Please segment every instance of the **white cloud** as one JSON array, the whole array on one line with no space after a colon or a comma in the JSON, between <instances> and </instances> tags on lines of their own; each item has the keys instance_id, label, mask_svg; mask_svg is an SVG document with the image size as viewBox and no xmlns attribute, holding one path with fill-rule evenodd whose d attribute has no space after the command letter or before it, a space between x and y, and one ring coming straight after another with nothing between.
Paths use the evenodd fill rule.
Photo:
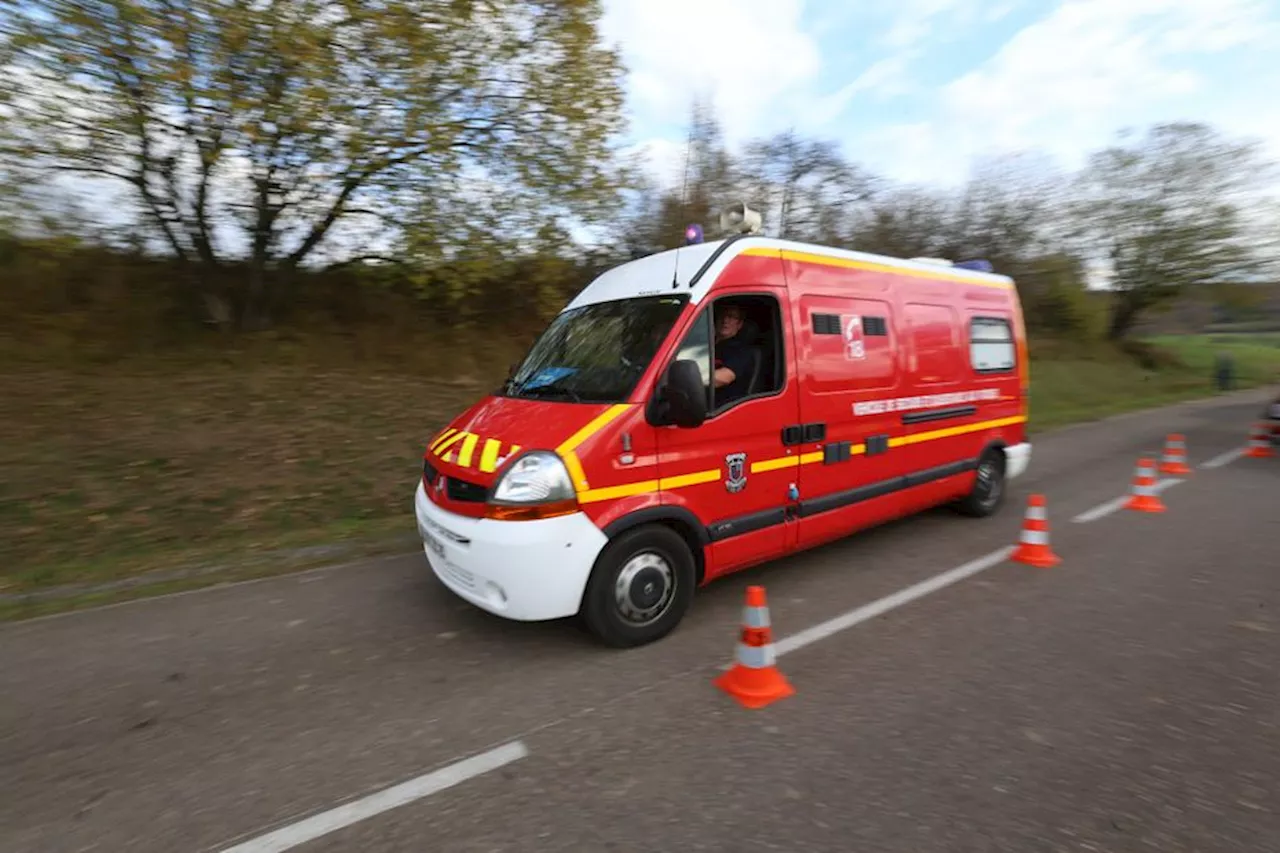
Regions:
<instances>
[{"instance_id":1,"label":"white cloud","mask_svg":"<svg viewBox=\"0 0 1280 853\"><path fill-rule=\"evenodd\" d=\"M733 141L755 136L781 102L815 83L822 63L816 40L801 29L801 0L608 0L602 28L607 41L620 44L629 74L630 107L642 125L685 125L694 94L705 94L714 106L728 140Z\"/></svg>"},{"instance_id":2,"label":"white cloud","mask_svg":"<svg viewBox=\"0 0 1280 853\"><path fill-rule=\"evenodd\" d=\"M971 28L978 23L994 23L1006 17L1019 7L1023 0L885 0L884 5L893 10L893 21L882 40L892 49L914 48L929 40L941 31L953 33Z\"/></svg>"},{"instance_id":3,"label":"white cloud","mask_svg":"<svg viewBox=\"0 0 1280 853\"><path fill-rule=\"evenodd\" d=\"M1047 16L1022 30L1005 44L991 60L948 84L940 93L940 109L925 123L886 129L873 135L872 142L903 176L918 180L960 180L965 175L970 157L989 150L1040 149L1074 164L1082 153L1107 143L1119 127L1164 118L1213 118L1190 108L1192 96L1205 94L1205 78L1187 63L1194 58L1263 42L1275 28L1268 22L1265 4L1256 0L1066 0ZM907 143L900 156L893 152Z\"/></svg>"},{"instance_id":4,"label":"white cloud","mask_svg":"<svg viewBox=\"0 0 1280 853\"><path fill-rule=\"evenodd\" d=\"M909 65L919 53L915 51L904 51L875 62L851 81L830 95L816 99L809 111L806 125L813 128L823 128L843 113L853 99L859 95L869 93L881 100L909 92L912 88L906 74Z\"/></svg>"}]
</instances>

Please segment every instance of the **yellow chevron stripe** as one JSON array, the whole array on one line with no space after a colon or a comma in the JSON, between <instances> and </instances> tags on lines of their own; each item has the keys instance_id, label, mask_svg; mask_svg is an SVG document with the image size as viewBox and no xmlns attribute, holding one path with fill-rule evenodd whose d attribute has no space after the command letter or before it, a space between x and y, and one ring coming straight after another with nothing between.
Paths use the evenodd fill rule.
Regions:
<instances>
[{"instance_id":1,"label":"yellow chevron stripe","mask_svg":"<svg viewBox=\"0 0 1280 853\"><path fill-rule=\"evenodd\" d=\"M496 469L499 456L502 445L500 441L493 439L486 439L479 461L479 470L484 473L493 473Z\"/></svg>"},{"instance_id":2,"label":"yellow chevron stripe","mask_svg":"<svg viewBox=\"0 0 1280 853\"><path fill-rule=\"evenodd\" d=\"M440 433L429 446L429 449L434 451L438 445L458 430L454 428L450 427Z\"/></svg>"},{"instance_id":3,"label":"yellow chevron stripe","mask_svg":"<svg viewBox=\"0 0 1280 853\"><path fill-rule=\"evenodd\" d=\"M585 492L590 488L580 461L576 453L572 451L561 454L576 489L579 493Z\"/></svg>"},{"instance_id":4,"label":"yellow chevron stripe","mask_svg":"<svg viewBox=\"0 0 1280 853\"><path fill-rule=\"evenodd\" d=\"M467 436L468 433L460 431L454 433L446 439L439 443L433 448L433 452L438 456L443 457L446 451L453 445Z\"/></svg>"},{"instance_id":5,"label":"yellow chevron stripe","mask_svg":"<svg viewBox=\"0 0 1280 853\"><path fill-rule=\"evenodd\" d=\"M573 452L584 442L594 434L631 408L631 404L618 404L611 407L580 429L557 448L557 453L561 455Z\"/></svg>"},{"instance_id":6,"label":"yellow chevron stripe","mask_svg":"<svg viewBox=\"0 0 1280 853\"><path fill-rule=\"evenodd\" d=\"M458 460L457 464L461 467L466 468L470 467L479 436L468 433L463 441L462 446L458 453Z\"/></svg>"}]
</instances>

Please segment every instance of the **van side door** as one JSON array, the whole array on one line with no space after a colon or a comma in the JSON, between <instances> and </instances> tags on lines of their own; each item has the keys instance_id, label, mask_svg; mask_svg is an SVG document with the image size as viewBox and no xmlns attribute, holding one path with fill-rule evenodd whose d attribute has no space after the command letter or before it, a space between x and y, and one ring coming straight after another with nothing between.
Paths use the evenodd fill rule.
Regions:
<instances>
[{"instance_id":1,"label":"van side door","mask_svg":"<svg viewBox=\"0 0 1280 853\"><path fill-rule=\"evenodd\" d=\"M891 403L900 390L902 366L891 294L869 293L865 296L806 293L795 300L793 322L799 344L798 368L801 379L801 421L808 433L802 451L799 547L809 547L896 517L901 506L902 450L891 449L891 439L901 431ZM856 288L857 278L842 282L843 291Z\"/></svg>"}]
</instances>

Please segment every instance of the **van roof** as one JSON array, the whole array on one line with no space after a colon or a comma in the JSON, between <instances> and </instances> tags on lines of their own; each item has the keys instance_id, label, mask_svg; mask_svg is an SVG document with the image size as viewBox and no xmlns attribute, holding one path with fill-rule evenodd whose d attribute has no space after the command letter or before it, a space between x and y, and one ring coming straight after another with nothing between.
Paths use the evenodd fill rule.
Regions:
<instances>
[{"instance_id":1,"label":"van roof","mask_svg":"<svg viewBox=\"0 0 1280 853\"><path fill-rule=\"evenodd\" d=\"M788 259L867 269L890 269L931 279L1000 287L1013 287L1013 280L1007 276L940 264L847 250L796 241L751 235L679 247L636 259L607 270L591 282L566 306L565 310L591 304L641 296L687 294L695 304L702 300L722 270L735 258L745 252L779 251Z\"/></svg>"}]
</instances>

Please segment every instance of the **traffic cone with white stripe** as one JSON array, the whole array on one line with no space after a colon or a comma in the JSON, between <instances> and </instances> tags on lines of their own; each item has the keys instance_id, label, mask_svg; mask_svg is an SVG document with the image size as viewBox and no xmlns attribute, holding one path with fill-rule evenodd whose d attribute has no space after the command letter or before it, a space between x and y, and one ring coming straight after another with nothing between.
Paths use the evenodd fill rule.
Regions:
<instances>
[{"instance_id":1,"label":"traffic cone with white stripe","mask_svg":"<svg viewBox=\"0 0 1280 853\"><path fill-rule=\"evenodd\" d=\"M1150 459L1142 458L1138 463L1133 484L1131 497L1124 508L1143 512L1158 513L1165 512L1167 508L1159 498L1156 489L1157 476L1154 464Z\"/></svg>"},{"instance_id":2,"label":"traffic cone with white stripe","mask_svg":"<svg viewBox=\"0 0 1280 853\"><path fill-rule=\"evenodd\" d=\"M1050 568L1060 563L1061 559L1052 551L1049 542L1049 529L1046 500L1043 495L1033 494L1029 498L1018 546L1009 559L1038 568Z\"/></svg>"},{"instance_id":3,"label":"traffic cone with white stripe","mask_svg":"<svg viewBox=\"0 0 1280 853\"><path fill-rule=\"evenodd\" d=\"M1176 476L1184 476L1193 473L1186 463L1186 445L1184 436L1180 434L1170 434L1167 438L1160 468L1160 473Z\"/></svg>"},{"instance_id":4,"label":"traffic cone with white stripe","mask_svg":"<svg viewBox=\"0 0 1280 853\"><path fill-rule=\"evenodd\" d=\"M1248 450L1244 455L1248 458L1270 458L1275 455L1268 438L1266 425L1256 423L1252 429Z\"/></svg>"},{"instance_id":5,"label":"traffic cone with white stripe","mask_svg":"<svg viewBox=\"0 0 1280 853\"><path fill-rule=\"evenodd\" d=\"M760 708L794 694L795 690L777 668L769 614L764 588L760 586L748 586L746 593L746 604L744 608L742 633L736 648L735 660L730 669L715 679L713 683L734 698L745 707L753 709Z\"/></svg>"}]
</instances>

